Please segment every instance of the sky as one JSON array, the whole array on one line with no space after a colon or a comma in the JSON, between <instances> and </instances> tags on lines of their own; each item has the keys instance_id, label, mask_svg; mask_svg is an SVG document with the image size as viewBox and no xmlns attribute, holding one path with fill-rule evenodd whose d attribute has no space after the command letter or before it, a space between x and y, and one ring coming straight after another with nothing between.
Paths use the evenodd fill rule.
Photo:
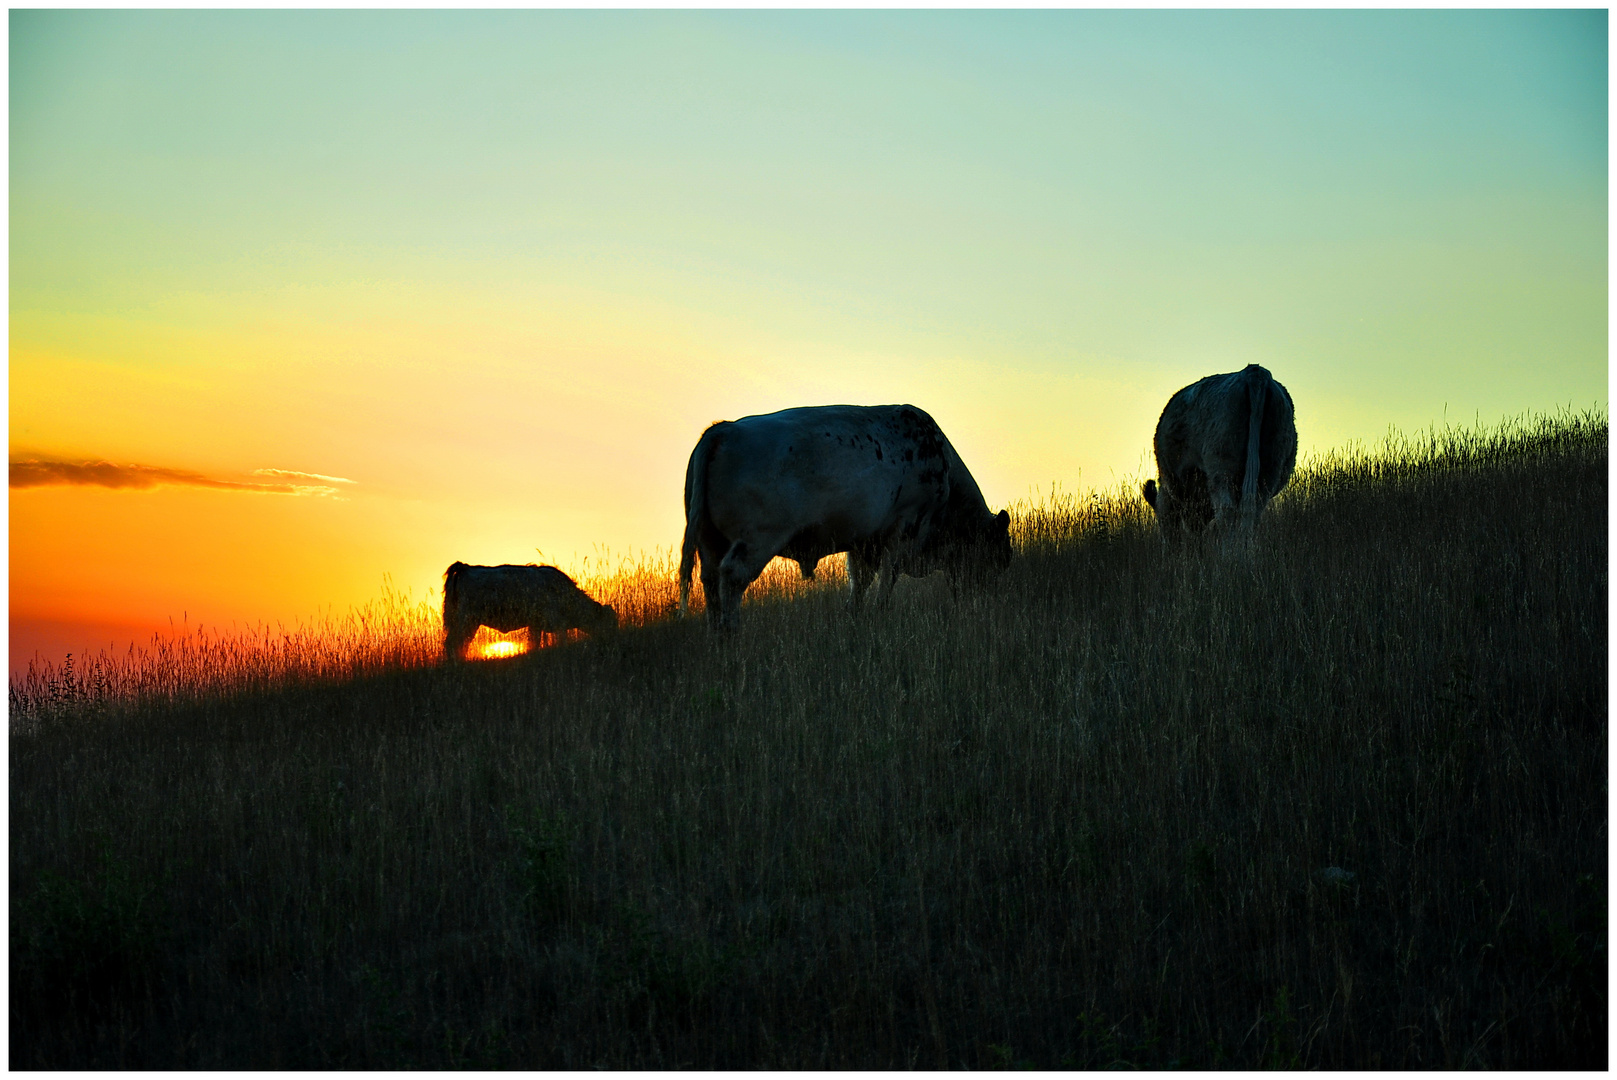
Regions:
<instances>
[{"instance_id":1,"label":"sky","mask_svg":"<svg viewBox=\"0 0 1617 1080\"><path fill-rule=\"evenodd\" d=\"M1107 489L1151 475L1150 436L1167 397L1200 376L1262 363L1293 393L1303 456L1402 431L1608 403L1606 11L10 11L9 16L10 662L138 639L163 626L290 624L371 601L390 585L433 600L447 563L551 562L576 571L677 546L686 458L708 422L809 404L915 403L939 421L995 508L1045 491Z\"/></svg>"}]
</instances>

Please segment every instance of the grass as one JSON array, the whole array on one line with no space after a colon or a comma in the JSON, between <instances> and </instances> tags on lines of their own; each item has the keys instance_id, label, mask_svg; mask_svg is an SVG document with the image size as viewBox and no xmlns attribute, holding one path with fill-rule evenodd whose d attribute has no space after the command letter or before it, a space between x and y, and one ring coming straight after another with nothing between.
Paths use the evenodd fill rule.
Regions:
<instances>
[{"instance_id":1,"label":"grass","mask_svg":"<svg viewBox=\"0 0 1617 1080\"><path fill-rule=\"evenodd\" d=\"M1051 497L1012 508L1018 559L994 589L953 602L941 578L902 581L891 608L850 617L831 584L798 584L785 566L749 604L733 641L671 618L672 561L662 557L580 581L634 628L609 644L585 641L498 662L438 667L430 610L398 604L387 632L203 642L13 684L11 695L11 1065L21 1068L1104 1068L1604 1068L1607 1063L1607 418L1591 414L1527 419L1491 431L1437 432L1306 462L1265 520L1253 559L1164 551L1134 490Z\"/></svg>"}]
</instances>

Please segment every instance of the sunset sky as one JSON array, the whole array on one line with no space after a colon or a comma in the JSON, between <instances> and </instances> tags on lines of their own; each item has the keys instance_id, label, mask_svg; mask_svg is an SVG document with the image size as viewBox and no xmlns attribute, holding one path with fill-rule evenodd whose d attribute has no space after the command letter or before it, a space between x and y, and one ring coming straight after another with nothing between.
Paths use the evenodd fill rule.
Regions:
<instances>
[{"instance_id":1,"label":"sunset sky","mask_svg":"<svg viewBox=\"0 0 1617 1080\"><path fill-rule=\"evenodd\" d=\"M1200 376L1261 362L1292 391L1304 455L1387 433L1607 402L1607 16L1605 11L439 12L13 10L10 14L10 661L128 640L175 623L294 622L377 598L383 582L434 597L446 564L615 559L678 544L685 459L708 422L804 404L913 402L936 417L996 508L1051 486L1107 488L1150 472L1150 435L1167 396Z\"/></svg>"}]
</instances>

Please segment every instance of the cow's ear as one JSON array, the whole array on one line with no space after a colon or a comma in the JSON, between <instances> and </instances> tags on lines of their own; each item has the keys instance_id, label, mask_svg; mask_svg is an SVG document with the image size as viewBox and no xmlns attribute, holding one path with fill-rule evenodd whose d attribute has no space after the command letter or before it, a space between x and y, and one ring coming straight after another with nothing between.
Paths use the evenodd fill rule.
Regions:
<instances>
[{"instance_id":1,"label":"cow's ear","mask_svg":"<svg viewBox=\"0 0 1617 1080\"><path fill-rule=\"evenodd\" d=\"M1156 506L1156 486L1155 481L1147 479L1143 487L1143 494L1146 501L1154 510Z\"/></svg>"},{"instance_id":2,"label":"cow's ear","mask_svg":"<svg viewBox=\"0 0 1617 1080\"><path fill-rule=\"evenodd\" d=\"M1000 529L1008 533L1008 529L1010 521L1008 510L1002 509L999 513L996 518L997 523Z\"/></svg>"}]
</instances>

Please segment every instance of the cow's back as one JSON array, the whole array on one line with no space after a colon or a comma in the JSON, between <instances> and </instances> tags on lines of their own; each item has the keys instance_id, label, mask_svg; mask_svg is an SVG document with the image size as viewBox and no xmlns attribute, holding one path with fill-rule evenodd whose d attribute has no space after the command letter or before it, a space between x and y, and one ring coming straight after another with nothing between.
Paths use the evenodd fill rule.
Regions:
<instances>
[{"instance_id":1,"label":"cow's back","mask_svg":"<svg viewBox=\"0 0 1617 1080\"><path fill-rule=\"evenodd\" d=\"M1240 372L1208 376L1178 391L1171 397L1160 418L1155 438L1157 458L1174 480L1192 468L1208 473L1238 471L1243 468L1249 411L1246 384Z\"/></svg>"},{"instance_id":2,"label":"cow's back","mask_svg":"<svg viewBox=\"0 0 1617 1080\"><path fill-rule=\"evenodd\" d=\"M1174 393L1161 415L1154 441L1159 464L1173 479L1192 467L1207 473L1244 479L1253 396L1251 383L1261 379L1262 413L1260 428L1261 486L1271 495L1285 485L1295 464L1296 442L1293 406L1289 393L1267 370L1256 364L1242 371L1208 376Z\"/></svg>"},{"instance_id":3,"label":"cow's back","mask_svg":"<svg viewBox=\"0 0 1617 1080\"><path fill-rule=\"evenodd\" d=\"M552 624L589 615L599 606L579 589L569 576L555 567L532 565L507 564L496 566L469 567L461 576L460 591L463 605L484 624L506 632L525 626L544 624L541 629L552 630Z\"/></svg>"},{"instance_id":4,"label":"cow's back","mask_svg":"<svg viewBox=\"0 0 1617 1080\"><path fill-rule=\"evenodd\" d=\"M1171 522L1182 522L1197 528L1218 516L1240 510L1249 520L1288 483L1295 465L1296 437L1293 403L1288 391L1264 368L1254 363L1241 371L1207 376L1175 393L1162 412L1153 441L1163 493L1148 483L1146 493L1166 530L1174 528ZM1254 409L1261 410L1254 425ZM1246 475L1255 467L1256 476Z\"/></svg>"},{"instance_id":5,"label":"cow's back","mask_svg":"<svg viewBox=\"0 0 1617 1080\"><path fill-rule=\"evenodd\" d=\"M740 418L715 432L707 463L705 509L715 527L726 536L819 530L835 549L882 532L895 516L902 517L947 498L950 468L947 444L932 418L910 405L805 407Z\"/></svg>"},{"instance_id":6,"label":"cow's back","mask_svg":"<svg viewBox=\"0 0 1617 1080\"><path fill-rule=\"evenodd\" d=\"M616 610L592 599L565 573L552 566L506 564L495 566L473 566L457 562L446 571L444 597L445 650L447 658L458 659L479 624L504 633L526 628L532 632L562 633L578 626L593 636L611 634L618 628Z\"/></svg>"},{"instance_id":7,"label":"cow's back","mask_svg":"<svg viewBox=\"0 0 1617 1080\"><path fill-rule=\"evenodd\" d=\"M790 409L714 424L703 433L686 466L686 526L679 574L681 611L687 610L690 574L699 553L710 621L719 630L737 625L741 595L776 555L796 561L807 578L823 557L847 551L850 597L855 608L877 572L882 578L880 601L885 602L899 573L924 573L937 566L964 567L986 559L1003 565L1009 561L1008 514L991 515L974 480L933 418L912 405L864 406L839 405Z\"/></svg>"}]
</instances>

